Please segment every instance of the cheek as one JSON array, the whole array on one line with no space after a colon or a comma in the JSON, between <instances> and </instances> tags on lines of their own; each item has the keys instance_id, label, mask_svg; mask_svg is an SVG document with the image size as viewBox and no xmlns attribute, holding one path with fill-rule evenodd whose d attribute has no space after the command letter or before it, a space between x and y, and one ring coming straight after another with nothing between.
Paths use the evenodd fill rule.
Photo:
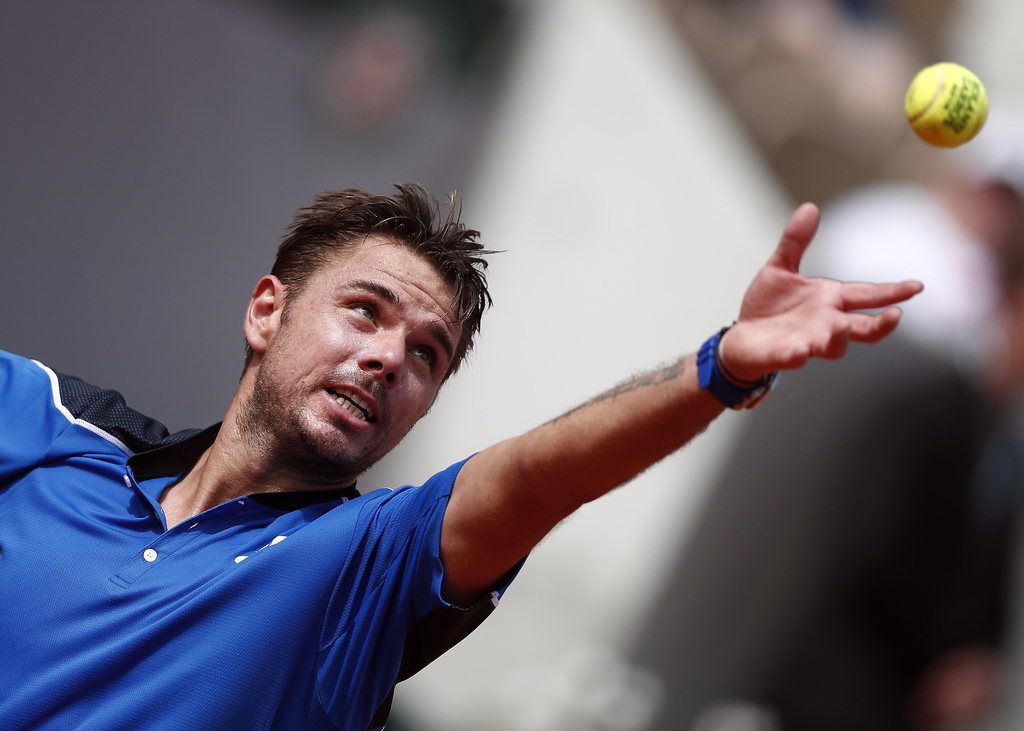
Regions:
<instances>
[{"instance_id":1,"label":"cheek","mask_svg":"<svg viewBox=\"0 0 1024 731\"><path fill-rule=\"evenodd\" d=\"M391 405L394 418L412 422L418 420L430 407L433 401L435 390L429 387L419 376L411 375L407 369L398 388L389 389L388 399Z\"/></svg>"},{"instance_id":2,"label":"cheek","mask_svg":"<svg viewBox=\"0 0 1024 731\"><path fill-rule=\"evenodd\" d=\"M284 389L299 387L305 382L315 378L324 368L325 357L321 350L323 346L314 339L306 338L286 338L283 342L273 342L264 356L267 366L279 381Z\"/></svg>"},{"instance_id":3,"label":"cheek","mask_svg":"<svg viewBox=\"0 0 1024 731\"><path fill-rule=\"evenodd\" d=\"M432 407L436 399L438 390L437 387L432 384L428 386L421 386L418 392L417 397L416 411L417 415L416 420L423 417Z\"/></svg>"},{"instance_id":4,"label":"cheek","mask_svg":"<svg viewBox=\"0 0 1024 731\"><path fill-rule=\"evenodd\" d=\"M303 323L302 331L293 331L287 339L289 354L295 361L313 367L326 361L345 357L357 351L361 346L361 334L342 321L332 320L326 316L308 317Z\"/></svg>"}]
</instances>

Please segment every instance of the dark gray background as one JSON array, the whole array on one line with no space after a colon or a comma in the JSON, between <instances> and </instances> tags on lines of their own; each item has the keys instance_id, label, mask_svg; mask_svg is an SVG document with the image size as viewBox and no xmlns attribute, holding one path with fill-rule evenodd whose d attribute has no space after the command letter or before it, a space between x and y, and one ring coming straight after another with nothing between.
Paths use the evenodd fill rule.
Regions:
<instances>
[{"instance_id":1,"label":"dark gray background","mask_svg":"<svg viewBox=\"0 0 1024 731\"><path fill-rule=\"evenodd\" d=\"M416 180L439 196L470 186L473 156L486 129L488 108L496 93L502 33L490 27L489 45L470 68L443 68L426 79L404 113L370 131L347 130L324 114L316 92L329 51L358 16L358 2L278 3L235 0L163 0L141 3L130 0L7 0L0 11L0 206L2 265L0 347L124 393L131 405L164 421L172 430L211 423L221 418L240 375L243 353L241 320L251 287L270 267L276 246L295 210L324 189L354 186L385 193L393 182ZM429 15L431 2L412 7Z\"/></svg>"}]
</instances>

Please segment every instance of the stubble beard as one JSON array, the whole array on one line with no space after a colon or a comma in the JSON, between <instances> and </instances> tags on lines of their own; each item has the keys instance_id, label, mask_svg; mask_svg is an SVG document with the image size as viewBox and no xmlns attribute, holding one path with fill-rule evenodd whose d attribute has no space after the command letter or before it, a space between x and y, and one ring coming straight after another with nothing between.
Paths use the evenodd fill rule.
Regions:
<instances>
[{"instance_id":1,"label":"stubble beard","mask_svg":"<svg viewBox=\"0 0 1024 731\"><path fill-rule=\"evenodd\" d=\"M330 435L321 434L304 418L301 402L283 391L280 379L274 378L272 361L265 360L259 364L252 392L240 409L238 423L240 432L247 443L260 458L302 480L327 485L349 484L385 455L377 453L378 445L372 444L353 454L329 439ZM375 395L382 412L377 422L384 426L390 424L390 410L387 395L371 381L358 384ZM337 379L342 382L356 383L367 379L350 377ZM320 425L321 429L341 428L340 419L336 428L328 424Z\"/></svg>"}]
</instances>

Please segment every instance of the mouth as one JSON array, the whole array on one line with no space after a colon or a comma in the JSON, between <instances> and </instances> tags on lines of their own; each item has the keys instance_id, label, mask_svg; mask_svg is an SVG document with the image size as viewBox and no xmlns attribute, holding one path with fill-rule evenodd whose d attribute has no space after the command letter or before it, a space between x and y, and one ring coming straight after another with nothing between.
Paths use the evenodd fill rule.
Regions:
<instances>
[{"instance_id":1,"label":"mouth","mask_svg":"<svg viewBox=\"0 0 1024 731\"><path fill-rule=\"evenodd\" d=\"M360 420L364 422L369 422L373 421L369 404L364 400L355 394L346 390L339 388L326 388L327 392L337 401L339 405Z\"/></svg>"}]
</instances>

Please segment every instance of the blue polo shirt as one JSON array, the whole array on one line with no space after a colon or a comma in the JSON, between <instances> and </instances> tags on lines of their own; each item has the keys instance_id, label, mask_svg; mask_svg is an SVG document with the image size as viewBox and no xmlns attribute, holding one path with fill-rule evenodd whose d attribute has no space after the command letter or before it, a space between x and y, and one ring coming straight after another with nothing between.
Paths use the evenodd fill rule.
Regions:
<instances>
[{"instance_id":1,"label":"blue polo shirt","mask_svg":"<svg viewBox=\"0 0 1024 731\"><path fill-rule=\"evenodd\" d=\"M252 495L221 504L167 530L158 499L165 487L187 470L212 441L217 428L170 435L162 425L127 408L119 395L53 372L33 361L0 352L0 727L6 730L221 729L339 729L357 731L384 727L394 687L464 637L492 611L504 586L474 608L458 609L441 599L440 525L460 462L420 486L376 490Z\"/></svg>"}]
</instances>

